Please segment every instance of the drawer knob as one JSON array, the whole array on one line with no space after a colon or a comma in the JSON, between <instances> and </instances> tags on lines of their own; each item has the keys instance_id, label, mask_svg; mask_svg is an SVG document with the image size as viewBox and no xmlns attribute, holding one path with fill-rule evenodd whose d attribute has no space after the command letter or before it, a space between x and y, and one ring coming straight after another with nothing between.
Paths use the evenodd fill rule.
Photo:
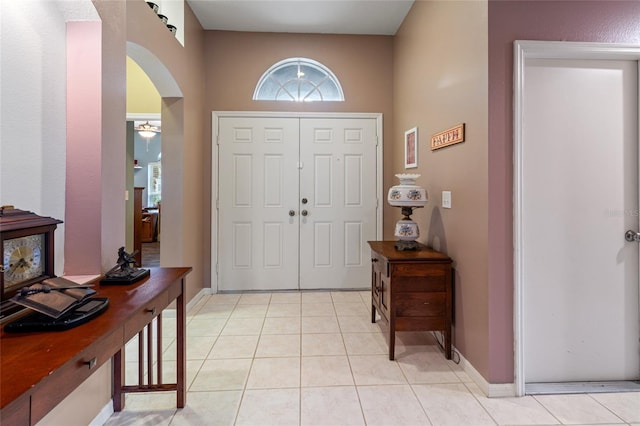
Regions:
<instances>
[{"instance_id":1,"label":"drawer knob","mask_svg":"<svg viewBox=\"0 0 640 426\"><path fill-rule=\"evenodd\" d=\"M95 357L94 357L87 361L84 361L83 365L84 364L88 366L90 370L94 368L95 367L97 362L97 358Z\"/></svg>"},{"instance_id":2,"label":"drawer knob","mask_svg":"<svg viewBox=\"0 0 640 426\"><path fill-rule=\"evenodd\" d=\"M154 306L153 308L149 308L145 309L145 312L147 312L151 314L151 315L155 315L156 313L156 309Z\"/></svg>"}]
</instances>

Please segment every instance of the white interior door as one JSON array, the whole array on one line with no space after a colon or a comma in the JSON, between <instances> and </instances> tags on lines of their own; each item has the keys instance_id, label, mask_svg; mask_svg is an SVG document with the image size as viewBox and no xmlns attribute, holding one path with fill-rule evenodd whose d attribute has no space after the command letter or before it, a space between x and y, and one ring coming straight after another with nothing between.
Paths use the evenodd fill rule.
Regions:
<instances>
[{"instance_id":1,"label":"white interior door","mask_svg":"<svg viewBox=\"0 0 640 426\"><path fill-rule=\"evenodd\" d=\"M220 117L218 130L219 156L218 194L219 198L218 257L218 286L220 290L242 290L293 289L298 287L298 216L289 216L289 210L297 210L298 200L298 152L299 130L298 120L294 118L252 118Z\"/></svg>"},{"instance_id":2,"label":"white interior door","mask_svg":"<svg viewBox=\"0 0 640 426\"><path fill-rule=\"evenodd\" d=\"M640 378L638 244L625 241L625 230L638 230L638 70L636 61L529 59L525 64L522 146L521 223L524 336L524 378L526 382L551 382L636 380Z\"/></svg>"},{"instance_id":3,"label":"white interior door","mask_svg":"<svg viewBox=\"0 0 640 426\"><path fill-rule=\"evenodd\" d=\"M304 289L337 288L365 288L370 286L370 252L367 241L376 239L376 122L371 119L301 119L301 146L300 209L306 216L301 216L300 231L300 287Z\"/></svg>"},{"instance_id":4,"label":"white interior door","mask_svg":"<svg viewBox=\"0 0 640 426\"><path fill-rule=\"evenodd\" d=\"M367 241L376 239L378 230L377 217L378 180L377 175L378 151L377 120L373 118L224 117L218 117L218 235L217 254L219 290L329 289L366 288L370 285L370 268Z\"/></svg>"}]
</instances>

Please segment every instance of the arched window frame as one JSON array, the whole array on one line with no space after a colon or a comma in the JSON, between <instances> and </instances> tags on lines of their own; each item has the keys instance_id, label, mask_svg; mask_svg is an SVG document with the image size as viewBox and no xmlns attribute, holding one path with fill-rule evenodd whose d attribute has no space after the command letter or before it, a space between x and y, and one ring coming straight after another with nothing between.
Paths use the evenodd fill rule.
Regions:
<instances>
[{"instance_id":1,"label":"arched window frame","mask_svg":"<svg viewBox=\"0 0 640 426\"><path fill-rule=\"evenodd\" d=\"M285 101L307 102L319 100L311 98L315 93L320 97L319 101L344 101L344 93L338 79L332 71L321 63L311 59L298 57L284 59L278 62L265 71L259 80L254 91L253 100ZM304 72L301 76L301 66L309 67L323 74L323 78L316 81L303 78ZM279 71L285 68L290 68L297 67L297 79L288 79L283 81L275 75ZM273 98L259 97L264 85L273 84L279 86ZM322 85L330 83L333 91L337 92L336 98L330 99L325 99L327 95L322 93ZM292 93L286 86L294 82L298 82L294 85L297 89L298 93ZM310 85L314 88L310 90L306 89L305 93L300 92L302 84ZM284 93L288 95L289 99L281 99L280 95Z\"/></svg>"}]
</instances>

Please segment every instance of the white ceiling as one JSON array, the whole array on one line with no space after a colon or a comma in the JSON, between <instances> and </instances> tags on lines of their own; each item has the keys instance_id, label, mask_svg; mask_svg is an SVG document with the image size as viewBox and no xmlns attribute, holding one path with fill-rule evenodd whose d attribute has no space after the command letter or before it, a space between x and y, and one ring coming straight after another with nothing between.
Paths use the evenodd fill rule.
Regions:
<instances>
[{"instance_id":1,"label":"white ceiling","mask_svg":"<svg viewBox=\"0 0 640 426\"><path fill-rule=\"evenodd\" d=\"M395 34L412 5L414 0L187 0L205 30L218 30L264 32L313 33L385 35Z\"/></svg>"}]
</instances>

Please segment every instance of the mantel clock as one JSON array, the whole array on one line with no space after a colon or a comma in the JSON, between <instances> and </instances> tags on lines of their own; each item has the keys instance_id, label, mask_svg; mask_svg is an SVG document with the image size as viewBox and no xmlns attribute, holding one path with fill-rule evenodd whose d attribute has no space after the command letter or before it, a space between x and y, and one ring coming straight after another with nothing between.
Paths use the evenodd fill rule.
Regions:
<instances>
[{"instance_id":1,"label":"mantel clock","mask_svg":"<svg viewBox=\"0 0 640 426\"><path fill-rule=\"evenodd\" d=\"M22 288L54 276L54 232L56 228L62 221L54 218L39 216L34 213L6 206L0 208L0 245L2 249L3 263L0 269L0 285L2 308L1 317L7 314L8 300Z\"/></svg>"}]
</instances>

